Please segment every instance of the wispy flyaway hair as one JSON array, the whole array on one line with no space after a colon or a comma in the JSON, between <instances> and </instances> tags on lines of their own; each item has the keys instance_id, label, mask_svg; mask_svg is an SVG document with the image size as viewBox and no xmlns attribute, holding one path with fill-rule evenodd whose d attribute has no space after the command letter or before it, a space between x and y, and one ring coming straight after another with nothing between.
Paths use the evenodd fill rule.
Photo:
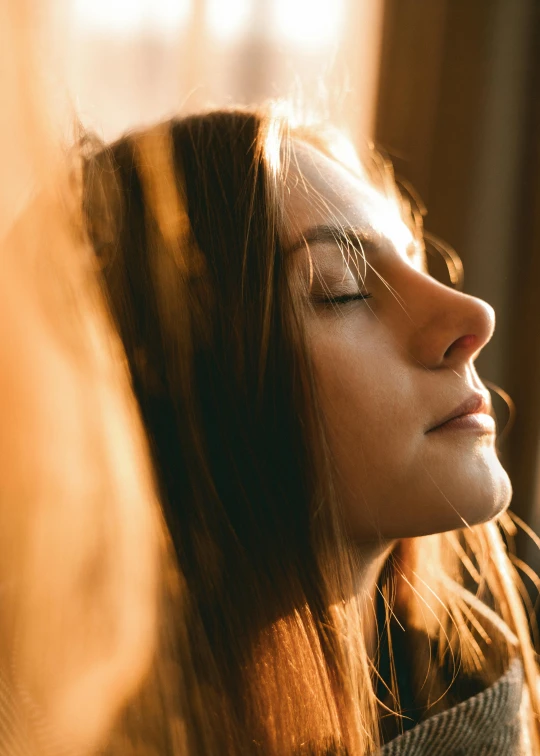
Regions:
<instances>
[{"instance_id":1,"label":"wispy flyaway hair","mask_svg":"<svg viewBox=\"0 0 540 756\"><path fill-rule=\"evenodd\" d=\"M331 131L297 126L272 110L225 110L168 121L148 130L131 133L109 146L86 149L84 211L113 319L121 336L149 444L172 548L161 603L162 634L150 677L111 735L108 752L176 754L362 755L375 752L380 739L376 660L368 658L362 631L365 597L357 590L358 555L346 532L333 478L333 465L304 334L302 307L284 242L284 208L287 172L297 143L305 141L337 160L348 161ZM455 673L492 681L513 652L523 655L531 700L530 730L534 735L539 708L534 657L513 571L496 523L454 533L404 542L392 553L381 584L389 616L392 612L404 626L422 630L416 653L429 655L429 641L437 637L439 661L431 666L423 695L434 707L448 705L447 680L440 671L453 663ZM389 169L370 152L361 163L347 163L386 194L421 237L421 222L401 200ZM481 620L463 585L474 589L503 615L512 632L487 644ZM400 709L396 690L390 706Z\"/></svg>"}]
</instances>

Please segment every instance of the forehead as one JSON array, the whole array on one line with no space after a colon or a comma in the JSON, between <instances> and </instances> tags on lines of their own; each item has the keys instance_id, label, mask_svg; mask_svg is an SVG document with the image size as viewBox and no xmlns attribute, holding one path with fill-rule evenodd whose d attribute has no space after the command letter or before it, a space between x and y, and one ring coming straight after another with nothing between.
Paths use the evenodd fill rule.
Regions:
<instances>
[{"instance_id":1,"label":"forehead","mask_svg":"<svg viewBox=\"0 0 540 756\"><path fill-rule=\"evenodd\" d=\"M307 143L296 141L293 146L292 156L286 182L285 220L287 242L297 241L308 229L321 225L344 226L386 237L399 249L409 245L413 239L410 229L403 221L396 201L381 194L365 175L354 173Z\"/></svg>"}]
</instances>

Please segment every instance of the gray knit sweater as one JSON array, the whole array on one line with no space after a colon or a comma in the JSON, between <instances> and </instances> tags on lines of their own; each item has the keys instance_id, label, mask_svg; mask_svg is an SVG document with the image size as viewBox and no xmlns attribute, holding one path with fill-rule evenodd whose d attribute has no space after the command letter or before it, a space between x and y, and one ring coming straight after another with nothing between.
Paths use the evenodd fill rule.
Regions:
<instances>
[{"instance_id":1,"label":"gray knit sweater","mask_svg":"<svg viewBox=\"0 0 540 756\"><path fill-rule=\"evenodd\" d=\"M410 730L389 742L381 750L381 756L528 756L530 749L525 741L520 713L523 690L523 669L521 661L516 658L510 664L505 674L492 685L473 697L420 723Z\"/></svg>"}]
</instances>

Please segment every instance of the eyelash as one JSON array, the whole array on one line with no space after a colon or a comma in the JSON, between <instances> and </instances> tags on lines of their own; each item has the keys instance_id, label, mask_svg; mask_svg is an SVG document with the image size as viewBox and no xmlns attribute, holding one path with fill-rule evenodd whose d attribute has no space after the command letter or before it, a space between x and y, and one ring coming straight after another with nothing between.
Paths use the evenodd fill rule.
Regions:
<instances>
[{"instance_id":1,"label":"eyelash","mask_svg":"<svg viewBox=\"0 0 540 756\"><path fill-rule=\"evenodd\" d=\"M326 305L342 305L350 303L354 301L362 301L367 299L372 298L372 294L368 293L354 293L356 294L344 295L340 295L333 297L329 297L321 299L319 303Z\"/></svg>"}]
</instances>

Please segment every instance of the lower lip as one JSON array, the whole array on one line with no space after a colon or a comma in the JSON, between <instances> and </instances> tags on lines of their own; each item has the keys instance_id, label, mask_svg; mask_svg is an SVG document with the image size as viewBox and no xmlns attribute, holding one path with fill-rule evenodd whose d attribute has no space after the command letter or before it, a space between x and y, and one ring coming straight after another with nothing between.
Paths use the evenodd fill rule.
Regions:
<instances>
[{"instance_id":1,"label":"lower lip","mask_svg":"<svg viewBox=\"0 0 540 756\"><path fill-rule=\"evenodd\" d=\"M454 430L471 430L484 433L495 433L496 429L496 425L494 420L490 415L482 413L475 413L456 417L433 429L433 432L449 431Z\"/></svg>"}]
</instances>

